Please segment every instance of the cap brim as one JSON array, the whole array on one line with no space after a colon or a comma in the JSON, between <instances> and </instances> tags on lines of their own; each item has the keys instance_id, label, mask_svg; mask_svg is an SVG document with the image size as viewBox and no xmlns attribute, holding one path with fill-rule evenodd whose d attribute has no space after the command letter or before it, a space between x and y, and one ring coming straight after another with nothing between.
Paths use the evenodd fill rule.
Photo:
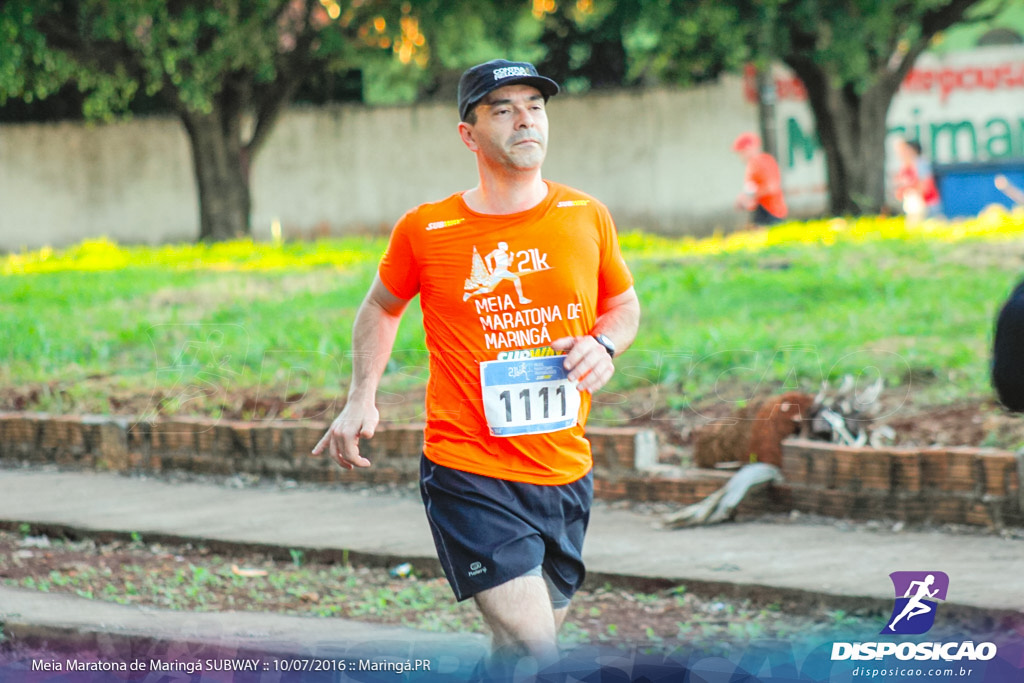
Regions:
<instances>
[{"instance_id":1,"label":"cap brim","mask_svg":"<svg viewBox=\"0 0 1024 683\"><path fill-rule=\"evenodd\" d=\"M558 93L560 89L556 82L544 76L522 76L503 80L498 87L517 84L525 84L536 88L543 94L546 99Z\"/></svg>"},{"instance_id":2,"label":"cap brim","mask_svg":"<svg viewBox=\"0 0 1024 683\"><path fill-rule=\"evenodd\" d=\"M538 75L536 76L521 76L504 79L499 83L495 84L495 87L488 90L473 100L465 104L463 111L460 112L460 119L465 120L468 113L475 107L491 92L505 86L522 84L530 86L539 90L544 97L545 101L554 95L559 93L560 89L557 83L553 79Z\"/></svg>"}]
</instances>

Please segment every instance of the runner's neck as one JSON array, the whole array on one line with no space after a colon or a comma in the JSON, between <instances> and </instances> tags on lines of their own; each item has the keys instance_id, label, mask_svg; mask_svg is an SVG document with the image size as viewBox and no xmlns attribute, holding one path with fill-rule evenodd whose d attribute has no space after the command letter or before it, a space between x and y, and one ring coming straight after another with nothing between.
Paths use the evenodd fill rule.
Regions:
<instances>
[{"instance_id":1,"label":"runner's neck","mask_svg":"<svg viewBox=\"0 0 1024 683\"><path fill-rule=\"evenodd\" d=\"M511 179L481 176L480 183L475 187L463 193L462 198L470 209L480 214L503 215L514 214L532 209L543 201L549 192L548 184L542 179L538 168L537 173L528 179L517 178Z\"/></svg>"}]
</instances>

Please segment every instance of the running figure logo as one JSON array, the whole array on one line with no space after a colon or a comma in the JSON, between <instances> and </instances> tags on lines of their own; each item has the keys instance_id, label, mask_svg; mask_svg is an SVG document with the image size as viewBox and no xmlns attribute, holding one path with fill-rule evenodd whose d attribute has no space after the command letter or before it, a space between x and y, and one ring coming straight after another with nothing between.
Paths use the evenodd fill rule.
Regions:
<instances>
[{"instance_id":1,"label":"running figure logo","mask_svg":"<svg viewBox=\"0 0 1024 683\"><path fill-rule=\"evenodd\" d=\"M933 626L937 602L946 599L950 578L942 571L902 571L890 573L890 577L893 583L896 598L894 608L888 624L880 633L909 635L925 633Z\"/></svg>"},{"instance_id":2,"label":"running figure logo","mask_svg":"<svg viewBox=\"0 0 1024 683\"><path fill-rule=\"evenodd\" d=\"M520 276L541 270L550 269L546 262L547 254L542 254L536 249L512 253L507 242L502 241L485 257L481 257L476 247L473 248L472 267L470 277L465 280L463 301L467 301L472 297L491 293L502 281L511 281L518 296L518 303L524 305L533 302L524 296ZM518 259L518 269L513 273L511 268L515 259Z\"/></svg>"}]
</instances>

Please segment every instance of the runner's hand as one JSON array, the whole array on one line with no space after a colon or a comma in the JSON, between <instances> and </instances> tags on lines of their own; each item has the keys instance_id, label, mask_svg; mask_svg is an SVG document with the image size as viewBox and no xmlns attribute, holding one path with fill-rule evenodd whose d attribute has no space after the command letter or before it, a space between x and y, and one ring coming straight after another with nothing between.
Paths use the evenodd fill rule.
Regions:
<instances>
[{"instance_id":1,"label":"runner's hand","mask_svg":"<svg viewBox=\"0 0 1024 683\"><path fill-rule=\"evenodd\" d=\"M363 405L353 402L347 402L345 407L312 451L313 455L320 455L326 448L334 460L342 467L350 470L354 467L370 467L372 463L360 455L358 444L360 438L372 438L379 420L379 413L373 404Z\"/></svg>"},{"instance_id":2,"label":"runner's hand","mask_svg":"<svg viewBox=\"0 0 1024 683\"><path fill-rule=\"evenodd\" d=\"M610 379L615 371L612 360L606 349L591 335L574 337L566 337L555 340L550 345L558 352L568 352L565 357L564 364L569 380L576 383L577 389L593 393L603 387Z\"/></svg>"}]
</instances>

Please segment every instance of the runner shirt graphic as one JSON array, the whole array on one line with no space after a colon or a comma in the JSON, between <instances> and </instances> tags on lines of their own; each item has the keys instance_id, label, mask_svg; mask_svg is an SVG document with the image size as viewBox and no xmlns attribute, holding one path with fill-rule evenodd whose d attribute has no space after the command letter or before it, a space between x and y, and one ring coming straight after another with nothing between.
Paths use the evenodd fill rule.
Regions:
<instances>
[{"instance_id":1,"label":"runner shirt graphic","mask_svg":"<svg viewBox=\"0 0 1024 683\"><path fill-rule=\"evenodd\" d=\"M582 477L592 466L589 443L582 437L591 398L583 394L576 426L557 431L504 438L491 436L484 414L479 364L517 352L541 355L554 338L587 335L596 321L598 301L626 292L633 280L620 253L615 228L607 209L598 201L566 186L547 181L548 195L534 208L514 214L497 216L473 212L457 193L439 202L421 205L404 215L396 225L378 271L382 282L393 294L406 300L420 294L430 364L424 454L438 464L482 475L537 484L564 484ZM441 230L426 227L447 223Z\"/></svg>"}]
</instances>

